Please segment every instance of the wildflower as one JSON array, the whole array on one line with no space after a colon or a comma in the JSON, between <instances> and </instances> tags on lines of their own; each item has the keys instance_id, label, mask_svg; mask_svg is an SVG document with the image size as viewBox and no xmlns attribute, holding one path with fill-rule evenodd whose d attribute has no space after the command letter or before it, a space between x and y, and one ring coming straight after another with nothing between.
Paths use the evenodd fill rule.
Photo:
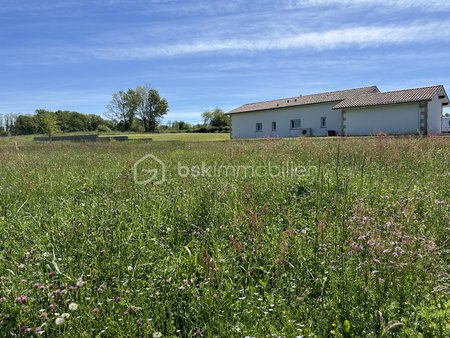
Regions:
<instances>
[{"instance_id":1,"label":"wildflower","mask_svg":"<svg viewBox=\"0 0 450 338\"><path fill-rule=\"evenodd\" d=\"M69 306L69 310L72 311L76 311L78 309L78 305L75 303L70 303Z\"/></svg>"},{"instance_id":2,"label":"wildflower","mask_svg":"<svg viewBox=\"0 0 450 338\"><path fill-rule=\"evenodd\" d=\"M119 302L123 299L122 298L118 296L118 297L115 298L116 303L117 302Z\"/></svg>"},{"instance_id":3,"label":"wildflower","mask_svg":"<svg viewBox=\"0 0 450 338\"><path fill-rule=\"evenodd\" d=\"M70 315L69 313L63 313L61 316L62 318L67 319L71 316Z\"/></svg>"},{"instance_id":4,"label":"wildflower","mask_svg":"<svg viewBox=\"0 0 450 338\"><path fill-rule=\"evenodd\" d=\"M43 290L45 290L45 286L39 283L34 283L33 287L42 291Z\"/></svg>"},{"instance_id":5,"label":"wildflower","mask_svg":"<svg viewBox=\"0 0 450 338\"><path fill-rule=\"evenodd\" d=\"M404 252L404 251L401 247L397 247L396 246L395 251L392 255L395 257L397 257L403 254Z\"/></svg>"},{"instance_id":6,"label":"wildflower","mask_svg":"<svg viewBox=\"0 0 450 338\"><path fill-rule=\"evenodd\" d=\"M6 297L0 297L0 302L6 302L7 298L6 300ZM449 265L449 267L450 267L450 266Z\"/></svg>"},{"instance_id":7,"label":"wildflower","mask_svg":"<svg viewBox=\"0 0 450 338\"><path fill-rule=\"evenodd\" d=\"M76 287L79 288L80 288L87 284L82 278L79 278L77 282L76 283Z\"/></svg>"},{"instance_id":8,"label":"wildflower","mask_svg":"<svg viewBox=\"0 0 450 338\"><path fill-rule=\"evenodd\" d=\"M128 305L127 312L129 312L133 311L134 313L138 313L142 311L142 308L140 307L138 307L130 305L129 307Z\"/></svg>"},{"instance_id":9,"label":"wildflower","mask_svg":"<svg viewBox=\"0 0 450 338\"><path fill-rule=\"evenodd\" d=\"M359 252L364 250L363 246L357 243L353 242L351 245L353 251L355 252Z\"/></svg>"},{"instance_id":10,"label":"wildflower","mask_svg":"<svg viewBox=\"0 0 450 338\"><path fill-rule=\"evenodd\" d=\"M106 287L105 284L101 284L97 289L96 291L99 293L103 293Z\"/></svg>"},{"instance_id":11,"label":"wildflower","mask_svg":"<svg viewBox=\"0 0 450 338\"><path fill-rule=\"evenodd\" d=\"M127 268L128 272L132 272L133 271L133 267L132 266L128 266Z\"/></svg>"},{"instance_id":12,"label":"wildflower","mask_svg":"<svg viewBox=\"0 0 450 338\"><path fill-rule=\"evenodd\" d=\"M161 338L162 337L162 333L160 332L154 332L153 334L153 338Z\"/></svg>"},{"instance_id":13,"label":"wildflower","mask_svg":"<svg viewBox=\"0 0 450 338\"><path fill-rule=\"evenodd\" d=\"M94 314L98 314L100 311L101 310L97 307L96 307L92 310Z\"/></svg>"},{"instance_id":14,"label":"wildflower","mask_svg":"<svg viewBox=\"0 0 450 338\"><path fill-rule=\"evenodd\" d=\"M24 325L20 326L20 331L23 332L31 332L31 330L28 326Z\"/></svg>"},{"instance_id":15,"label":"wildflower","mask_svg":"<svg viewBox=\"0 0 450 338\"><path fill-rule=\"evenodd\" d=\"M440 206L445 205L446 203L446 202L442 200L437 200L436 198L435 203L435 205Z\"/></svg>"},{"instance_id":16,"label":"wildflower","mask_svg":"<svg viewBox=\"0 0 450 338\"><path fill-rule=\"evenodd\" d=\"M59 326L63 325L65 321L64 318L60 317L58 317L57 319L56 317L55 324Z\"/></svg>"},{"instance_id":17,"label":"wildflower","mask_svg":"<svg viewBox=\"0 0 450 338\"><path fill-rule=\"evenodd\" d=\"M48 313L44 311L43 310L40 314L40 317L44 319L47 319L48 317Z\"/></svg>"},{"instance_id":18,"label":"wildflower","mask_svg":"<svg viewBox=\"0 0 450 338\"><path fill-rule=\"evenodd\" d=\"M15 303L21 304L26 302L27 300L27 296L26 296L22 294L23 295L18 296L15 300Z\"/></svg>"},{"instance_id":19,"label":"wildflower","mask_svg":"<svg viewBox=\"0 0 450 338\"><path fill-rule=\"evenodd\" d=\"M34 330L34 332L41 335L45 332L43 328L40 326L38 328L37 326Z\"/></svg>"}]
</instances>

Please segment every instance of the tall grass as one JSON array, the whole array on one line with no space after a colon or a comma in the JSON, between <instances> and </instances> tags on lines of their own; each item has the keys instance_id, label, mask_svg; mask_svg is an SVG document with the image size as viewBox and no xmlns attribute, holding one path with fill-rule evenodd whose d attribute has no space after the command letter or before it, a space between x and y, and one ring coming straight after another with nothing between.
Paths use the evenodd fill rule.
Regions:
<instances>
[{"instance_id":1,"label":"tall grass","mask_svg":"<svg viewBox=\"0 0 450 338\"><path fill-rule=\"evenodd\" d=\"M246 142L86 144L4 144L0 148L0 331L4 336L41 334L48 337L114 336L249 336L450 336L450 138L409 138L397 139L380 137L363 139L306 139ZM213 164L256 165L269 162L280 165L286 161L317 168L309 176L276 178L262 177L179 177L176 172L178 161L193 165L201 163ZM135 185L133 179L133 163L150 152L166 162L169 180L163 185ZM71 303L79 305L75 311L68 310Z\"/></svg>"}]
</instances>

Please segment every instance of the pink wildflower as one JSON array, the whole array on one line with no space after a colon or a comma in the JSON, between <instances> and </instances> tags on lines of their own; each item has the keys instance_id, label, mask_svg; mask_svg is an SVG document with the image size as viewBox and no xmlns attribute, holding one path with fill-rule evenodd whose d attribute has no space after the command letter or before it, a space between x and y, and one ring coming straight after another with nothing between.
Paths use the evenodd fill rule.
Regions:
<instances>
[{"instance_id":1,"label":"pink wildflower","mask_svg":"<svg viewBox=\"0 0 450 338\"><path fill-rule=\"evenodd\" d=\"M15 303L21 304L26 302L27 300L27 296L26 296L22 294L23 295L18 296L15 300Z\"/></svg>"}]
</instances>

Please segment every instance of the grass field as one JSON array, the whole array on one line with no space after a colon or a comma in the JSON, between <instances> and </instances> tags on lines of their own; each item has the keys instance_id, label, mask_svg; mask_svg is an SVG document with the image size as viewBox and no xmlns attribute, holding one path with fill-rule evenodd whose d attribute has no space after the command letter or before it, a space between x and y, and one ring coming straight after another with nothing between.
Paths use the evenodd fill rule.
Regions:
<instances>
[{"instance_id":1,"label":"grass field","mask_svg":"<svg viewBox=\"0 0 450 338\"><path fill-rule=\"evenodd\" d=\"M167 141L193 142L212 141L223 141L230 140L230 134L226 133L175 133L147 134L133 133L128 134L124 133L118 133L116 134L100 134L101 137L115 136L128 135L130 140L140 140ZM33 138L37 135L26 135L28 136L6 137L0 137L0 145L19 143L28 143L33 142ZM66 134L56 134L59 135L79 135L84 133L65 133ZM93 134L91 133L85 133L86 134Z\"/></svg>"},{"instance_id":2,"label":"grass field","mask_svg":"<svg viewBox=\"0 0 450 338\"><path fill-rule=\"evenodd\" d=\"M0 141L0 330L3 336L41 334L46 337L120 336L181 337L311 337L450 336L450 138L379 138L358 139L320 139L266 140L246 142L142 142L83 144L59 143L39 144L20 139ZM133 172L135 162L147 154L154 154L166 165L166 183L160 184L135 184ZM262 170L253 175L193 174L203 163L207 166L264 167L302 167L301 175L270 175Z\"/></svg>"},{"instance_id":3,"label":"grass field","mask_svg":"<svg viewBox=\"0 0 450 338\"><path fill-rule=\"evenodd\" d=\"M165 133L167 134L161 133L163 134L133 134L129 136L131 140L138 139L144 139L149 137L155 141L175 141L190 142L213 141L223 141L230 140L230 134L226 133L208 133L204 134L198 133Z\"/></svg>"}]
</instances>

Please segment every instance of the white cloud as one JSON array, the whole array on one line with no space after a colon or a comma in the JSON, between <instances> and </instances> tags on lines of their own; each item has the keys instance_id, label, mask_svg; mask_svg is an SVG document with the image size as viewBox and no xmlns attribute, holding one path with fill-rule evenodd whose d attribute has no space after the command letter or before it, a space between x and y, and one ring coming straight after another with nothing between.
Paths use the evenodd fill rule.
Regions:
<instances>
[{"instance_id":1,"label":"white cloud","mask_svg":"<svg viewBox=\"0 0 450 338\"><path fill-rule=\"evenodd\" d=\"M330 50L347 47L365 48L366 47L412 43L437 41L450 41L450 20L445 22L422 24L418 23L407 26L364 26L338 29L319 32L312 32L289 35L278 35L248 39L206 39L180 43L161 45L126 46L115 48L110 47L98 48L88 51L91 56L101 59L121 60L136 59L145 59L158 57L231 52L256 52L278 50L299 50L303 49Z\"/></svg>"}]
</instances>

